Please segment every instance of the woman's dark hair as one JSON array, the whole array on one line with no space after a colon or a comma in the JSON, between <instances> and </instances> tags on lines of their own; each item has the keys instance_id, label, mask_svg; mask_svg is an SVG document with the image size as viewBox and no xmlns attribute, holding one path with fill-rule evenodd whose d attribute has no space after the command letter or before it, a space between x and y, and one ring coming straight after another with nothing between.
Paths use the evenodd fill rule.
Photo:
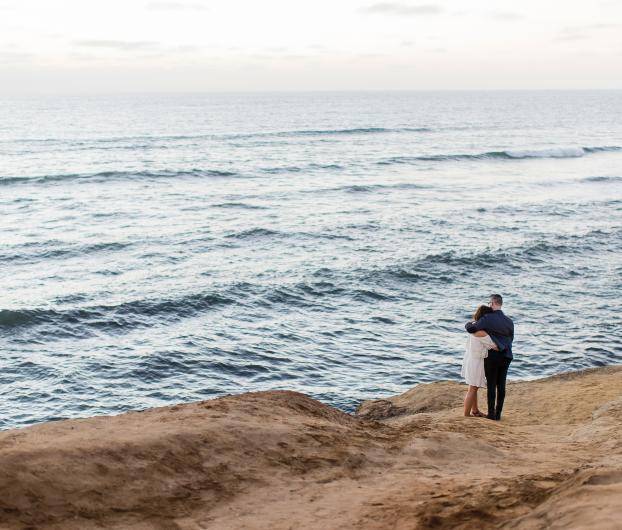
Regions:
<instances>
[{"instance_id":1,"label":"woman's dark hair","mask_svg":"<svg viewBox=\"0 0 622 530\"><path fill-rule=\"evenodd\" d=\"M473 320L476 321L486 314L494 312L493 311L493 309L486 305L480 305L476 310L473 315Z\"/></svg>"}]
</instances>

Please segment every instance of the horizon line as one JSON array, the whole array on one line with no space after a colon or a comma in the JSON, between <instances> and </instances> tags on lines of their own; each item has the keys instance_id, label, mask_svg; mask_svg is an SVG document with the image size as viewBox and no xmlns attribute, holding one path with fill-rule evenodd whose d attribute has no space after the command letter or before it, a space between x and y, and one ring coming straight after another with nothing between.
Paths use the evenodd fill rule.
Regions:
<instances>
[{"instance_id":1,"label":"horizon line","mask_svg":"<svg viewBox=\"0 0 622 530\"><path fill-rule=\"evenodd\" d=\"M314 94L331 93L335 94L344 93L419 93L442 92L611 92L622 91L622 87L580 88L428 88L394 89L314 89L310 90L298 89L221 90L179 91L118 91L96 92L83 91L75 92L14 92L0 93L0 97L28 97L59 96L63 97L76 96L121 96L154 95L225 95L238 94L242 95L259 94Z\"/></svg>"}]
</instances>

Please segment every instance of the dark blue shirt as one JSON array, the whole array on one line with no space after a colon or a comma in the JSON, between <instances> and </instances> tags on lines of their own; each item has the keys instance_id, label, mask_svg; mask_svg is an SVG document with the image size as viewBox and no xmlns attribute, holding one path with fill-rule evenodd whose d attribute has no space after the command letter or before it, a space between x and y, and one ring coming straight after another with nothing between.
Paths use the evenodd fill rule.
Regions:
<instances>
[{"instance_id":1,"label":"dark blue shirt","mask_svg":"<svg viewBox=\"0 0 622 530\"><path fill-rule=\"evenodd\" d=\"M483 330L488 334L500 350L494 353L513 359L512 348L512 344L514 337L514 325L511 319L506 316L502 310L496 310L491 313L486 314L475 322L468 322L465 326L467 332L472 333ZM492 353L494 350L490 350Z\"/></svg>"}]
</instances>

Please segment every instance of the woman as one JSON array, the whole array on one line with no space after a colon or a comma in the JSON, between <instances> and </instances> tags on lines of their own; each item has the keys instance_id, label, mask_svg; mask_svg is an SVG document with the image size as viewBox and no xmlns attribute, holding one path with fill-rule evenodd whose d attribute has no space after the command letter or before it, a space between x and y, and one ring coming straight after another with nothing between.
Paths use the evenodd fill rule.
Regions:
<instances>
[{"instance_id":1,"label":"woman","mask_svg":"<svg viewBox=\"0 0 622 530\"><path fill-rule=\"evenodd\" d=\"M469 386L464 401L464 416L470 416L485 417L478 409L477 397L478 387L486 387L486 382L484 370L484 360L487 356L489 349L499 349L485 331L478 331L468 336L466 349L461 372L461 375ZM484 305L478 307L473 316L473 320L477 321L484 315L493 311L491 307Z\"/></svg>"}]
</instances>

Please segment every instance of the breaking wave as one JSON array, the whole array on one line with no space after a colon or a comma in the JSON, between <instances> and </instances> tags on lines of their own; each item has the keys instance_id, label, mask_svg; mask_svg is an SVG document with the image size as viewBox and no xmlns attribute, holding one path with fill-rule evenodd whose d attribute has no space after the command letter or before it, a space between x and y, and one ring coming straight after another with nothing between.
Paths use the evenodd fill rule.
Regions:
<instances>
[{"instance_id":1,"label":"breaking wave","mask_svg":"<svg viewBox=\"0 0 622 530\"><path fill-rule=\"evenodd\" d=\"M515 150L493 151L471 154L447 154L412 156L398 156L387 158L376 162L381 165L402 164L407 164L422 161L440 162L441 161L466 161L489 160L515 160L540 158L544 159L549 158L575 158L582 157L588 154L603 152L621 151L622 147L618 146L602 146L598 147L560 147L543 149L523 150Z\"/></svg>"}]
</instances>

